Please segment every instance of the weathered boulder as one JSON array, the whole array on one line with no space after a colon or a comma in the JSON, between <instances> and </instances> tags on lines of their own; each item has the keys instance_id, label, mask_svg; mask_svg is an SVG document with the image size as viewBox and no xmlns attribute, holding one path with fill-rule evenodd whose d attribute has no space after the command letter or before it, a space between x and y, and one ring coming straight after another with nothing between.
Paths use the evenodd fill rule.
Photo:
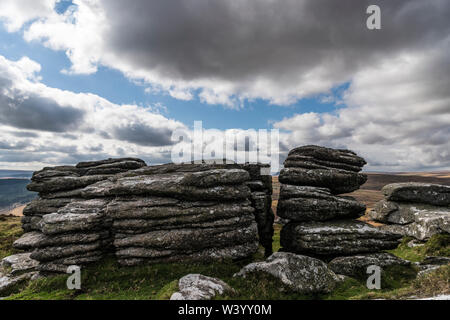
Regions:
<instances>
[{"instance_id":1,"label":"weathered boulder","mask_svg":"<svg viewBox=\"0 0 450 320\"><path fill-rule=\"evenodd\" d=\"M76 189L85 187L91 184L107 179L115 174L125 172L131 170L140 168L146 165L143 160L132 158L121 158L119 159L111 159L89 162L82 162L75 166L67 166L47 167L34 173L31 179L33 181L27 186L27 190L39 192L43 194Z\"/></svg>"},{"instance_id":2,"label":"weathered boulder","mask_svg":"<svg viewBox=\"0 0 450 320\"><path fill-rule=\"evenodd\" d=\"M332 162L337 163L342 163L358 167L363 167L367 162L362 158L356 155L353 151L341 149L335 149L312 145L298 147L293 149L289 151L288 157L297 155L304 156L308 156L319 160Z\"/></svg>"},{"instance_id":3,"label":"weathered boulder","mask_svg":"<svg viewBox=\"0 0 450 320\"><path fill-rule=\"evenodd\" d=\"M378 253L362 254L352 256L338 257L334 259L328 264L329 268L335 272L336 274L340 274L348 276L353 277L367 276L366 272L368 267L371 265L375 265L384 268L390 266L398 265L403 266L408 266L411 264L410 261L404 260L397 257L389 253L383 252Z\"/></svg>"},{"instance_id":4,"label":"weathered boulder","mask_svg":"<svg viewBox=\"0 0 450 320\"><path fill-rule=\"evenodd\" d=\"M450 206L450 186L444 185L412 182L411 182L409 183L397 183L389 184L383 187L382 191L386 199L391 201L410 202L416 202L424 204L428 204L438 206Z\"/></svg>"},{"instance_id":5,"label":"weathered boulder","mask_svg":"<svg viewBox=\"0 0 450 320\"><path fill-rule=\"evenodd\" d=\"M289 167L281 170L279 180L282 184L287 184L303 186L309 186L327 188L334 194L348 193L357 190L360 186L366 182L367 178L365 174L333 168L323 169L309 169L293 167Z\"/></svg>"},{"instance_id":6,"label":"weathered boulder","mask_svg":"<svg viewBox=\"0 0 450 320\"><path fill-rule=\"evenodd\" d=\"M397 183L386 185L382 190L386 199L379 201L369 213L369 217L373 220L388 224L382 227L385 230L406 236L410 236L420 240L424 240L429 238L435 234L444 233L450 233L450 186L433 184L417 183L412 182L410 183Z\"/></svg>"},{"instance_id":7,"label":"weathered boulder","mask_svg":"<svg viewBox=\"0 0 450 320\"><path fill-rule=\"evenodd\" d=\"M250 197L250 191L248 187L243 184L233 185L226 183L212 187L203 187L208 179L218 179L216 178L208 178L207 174L202 179L196 180L191 173L179 173L161 174L120 178L114 181L104 181L88 186L82 190L82 196L86 198L105 197L123 195L148 195L177 198L191 200L218 200L223 201L242 200ZM219 169L208 172L211 176L218 175L223 176ZM241 178L248 177L248 172L241 170Z\"/></svg>"},{"instance_id":8,"label":"weathered boulder","mask_svg":"<svg viewBox=\"0 0 450 320\"><path fill-rule=\"evenodd\" d=\"M421 212L414 217L414 222L407 224L403 225L395 224L390 224L380 227L384 230L404 236L410 236L415 238L419 240L425 240L436 234L446 233L450 233L450 211L435 211L434 212L426 211Z\"/></svg>"},{"instance_id":9,"label":"weathered boulder","mask_svg":"<svg viewBox=\"0 0 450 320\"><path fill-rule=\"evenodd\" d=\"M7 275L3 276L0 272L0 296L6 296L11 294L17 286L31 279L32 279L38 275L38 272L31 272L23 274L22 274L18 276Z\"/></svg>"},{"instance_id":10,"label":"weathered boulder","mask_svg":"<svg viewBox=\"0 0 450 320\"><path fill-rule=\"evenodd\" d=\"M256 241L241 244L218 248L214 247L203 249L199 251L187 250L180 251L174 250L162 250L140 247L135 248L131 247L116 250L116 254L119 264L126 266L134 266L149 263L166 263L187 261L188 262L208 262L226 260L236 260L249 257L257 251L258 247L258 242Z\"/></svg>"},{"instance_id":11,"label":"weathered boulder","mask_svg":"<svg viewBox=\"0 0 450 320\"><path fill-rule=\"evenodd\" d=\"M281 244L284 250L304 254L324 255L329 256L350 255L360 253L368 253L397 248L401 235L394 234L371 226L365 223L359 221L345 220L335 220L337 221L317 222L293 223L286 224L281 231Z\"/></svg>"},{"instance_id":12,"label":"weathered boulder","mask_svg":"<svg viewBox=\"0 0 450 320\"><path fill-rule=\"evenodd\" d=\"M238 259L250 256L258 250L258 239L268 249L271 245L273 215L270 196L272 192L271 177L264 175L268 165L254 164L171 164L149 167L141 159L123 158L79 163L75 166L63 166L47 168L34 173L28 189L39 191L39 198L26 206L23 227L26 232L14 245L17 249L32 250L31 257L39 262L36 270L48 272L65 272L69 264L81 265L97 261L109 252L114 252L119 262L124 265L133 265L149 262L164 262L231 259Z\"/></svg>"},{"instance_id":13,"label":"weathered boulder","mask_svg":"<svg viewBox=\"0 0 450 320\"><path fill-rule=\"evenodd\" d=\"M215 278L209 277L199 274L189 274L179 279L178 284L179 291L172 294L170 300L209 300L213 298L217 295L221 295L225 293L233 293L234 291L230 286L221 280Z\"/></svg>"},{"instance_id":14,"label":"weathered boulder","mask_svg":"<svg viewBox=\"0 0 450 320\"><path fill-rule=\"evenodd\" d=\"M28 272L35 271L37 266L39 262L35 260L30 257L31 253L20 253L22 254L17 254L6 257L1 260L0 269L5 274L9 274L13 276L23 274Z\"/></svg>"},{"instance_id":15,"label":"weathered boulder","mask_svg":"<svg viewBox=\"0 0 450 320\"><path fill-rule=\"evenodd\" d=\"M99 232L88 232L70 233L56 234L46 235L42 233L37 231L26 233L20 238L14 242L13 246L17 249L24 250L32 250L38 248L51 247L53 246L97 242L95 241L107 239L110 235L110 232L107 230Z\"/></svg>"},{"instance_id":16,"label":"weathered boulder","mask_svg":"<svg viewBox=\"0 0 450 320\"><path fill-rule=\"evenodd\" d=\"M275 252L263 262L257 262L249 264L239 271L235 276L240 276L245 277L251 273L263 272L271 275L278 279L284 284L295 291L304 294L310 294L327 293L331 291L339 280L335 274L329 269L325 263L317 259L287 252Z\"/></svg>"},{"instance_id":17,"label":"weathered boulder","mask_svg":"<svg viewBox=\"0 0 450 320\"><path fill-rule=\"evenodd\" d=\"M173 250L186 251L184 250L198 251L202 249L214 247L220 248L232 244L241 244L253 241L257 239L257 227L255 222L251 218L246 220L247 227L239 221L232 221L236 223L226 226L211 228L201 228L166 230L155 231L134 235L125 235L117 234L113 245L119 249L129 247L138 247L151 248L163 250Z\"/></svg>"},{"instance_id":18,"label":"weathered boulder","mask_svg":"<svg viewBox=\"0 0 450 320\"><path fill-rule=\"evenodd\" d=\"M350 197L342 197L334 196L330 193L329 189L303 186L297 186L282 184L280 191L280 197L277 208L277 216L294 221L323 221L335 218L357 218L363 215L366 209L365 205Z\"/></svg>"}]
</instances>

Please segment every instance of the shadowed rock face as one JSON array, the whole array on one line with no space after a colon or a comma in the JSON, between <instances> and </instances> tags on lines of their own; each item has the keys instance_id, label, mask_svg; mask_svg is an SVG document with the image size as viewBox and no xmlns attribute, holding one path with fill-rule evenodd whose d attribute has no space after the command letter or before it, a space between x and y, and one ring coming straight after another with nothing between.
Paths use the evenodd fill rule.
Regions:
<instances>
[{"instance_id":1,"label":"shadowed rock face","mask_svg":"<svg viewBox=\"0 0 450 320\"><path fill-rule=\"evenodd\" d=\"M80 265L100 260L106 253L114 253L122 265L135 265L143 263L205 260L236 259L247 257L255 253L258 248L258 233L260 243L271 249L273 214L271 210L271 178L261 175L261 169L266 165L208 164L164 165L149 167L141 160L132 158L123 158L80 163L75 166L62 166L44 169L35 173L28 188L39 192L40 198L29 204L24 211L24 229L29 232L13 244L17 249L32 250L30 258L38 261L37 270L48 272L65 272L68 265L75 264Z\"/></svg>"},{"instance_id":2,"label":"shadowed rock face","mask_svg":"<svg viewBox=\"0 0 450 320\"><path fill-rule=\"evenodd\" d=\"M369 215L372 220L378 221L386 224L383 229L402 235L414 237L420 240L424 240L429 238L435 234L444 233L450 233L450 186L433 184L417 183L397 183L386 185L382 190L385 198L377 203Z\"/></svg>"},{"instance_id":3,"label":"shadowed rock face","mask_svg":"<svg viewBox=\"0 0 450 320\"><path fill-rule=\"evenodd\" d=\"M366 208L364 204L358 202L354 199L350 197L343 197L333 196L328 189L311 187L307 187L287 185L282 185L280 189L280 198L282 199L279 203L277 213L280 217L294 221L324 221L336 218L357 218L363 215Z\"/></svg>"},{"instance_id":4,"label":"shadowed rock face","mask_svg":"<svg viewBox=\"0 0 450 320\"><path fill-rule=\"evenodd\" d=\"M284 184L288 184L304 186L311 186L327 188L334 194L348 193L357 190L360 186L366 182L367 178L365 174L333 168L323 169L309 169L293 167L281 169L279 181Z\"/></svg>"},{"instance_id":5,"label":"shadowed rock face","mask_svg":"<svg viewBox=\"0 0 450 320\"><path fill-rule=\"evenodd\" d=\"M394 249L398 246L401 236L384 231L359 221L345 220L339 220L337 221L317 222L295 223L290 223L282 228L281 235L281 244L283 248L291 252L307 254L334 256L376 252L384 250Z\"/></svg>"}]
</instances>

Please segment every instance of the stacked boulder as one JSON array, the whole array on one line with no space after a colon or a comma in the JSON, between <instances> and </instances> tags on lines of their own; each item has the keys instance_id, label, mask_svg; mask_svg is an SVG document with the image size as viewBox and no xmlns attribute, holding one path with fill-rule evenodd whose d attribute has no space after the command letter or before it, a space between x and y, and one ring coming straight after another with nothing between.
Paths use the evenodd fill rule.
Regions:
<instances>
[{"instance_id":1,"label":"stacked boulder","mask_svg":"<svg viewBox=\"0 0 450 320\"><path fill-rule=\"evenodd\" d=\"M117 259L121 265L136 265L146 262L165 262L189 260L203 261L228 258L236 259L250 256L258 249L257 227L254 216L254 210L249 200L250 190L245 184L249 179L249 173L242 169L216 169L206 165L163 165L144 168L117 176L113 179L92 185L83 190L83 196L88 198L109 197L117 197L107 206L107 215L113 219L114 246Z\"/></svg>"},{"instance_id":2,"label":"stacked boulder","mask_svg":"<svg viewBox=\"0 0 450 320\"><path fill-rule=\"evenodd\" d=\"M84 199L81 193L84 188L90 185L109 178L119 173L145 166L145 162L139 159L128 158L110 159L101 161L80 163L76 166L63 166L44 169L33 174L32 181L28 186L29 191L39 191L39 198L33 201L24 209L23 228L27 233L13 244L17 249L28 250L33 250L30 257L35 260L40 261L37 270L47 272L65 272L68 265L80 265L100 260L110 247L112 240L110 229L112 221L106 214L106 206L110 199Z\"/></svg>"},{"instance_id":3,"label":"stacked boulder","mask_svg":"<svg viewBox=\"0 0 450 320\"><path fill-rule=\"evenodd\" d=\"M23 229L27 232L14 244L17 249L32 251L31 258L40 261L37 270L51 272L65 272L68 265L81 265L100 260L107 252L114 252L121 265L135 265L147 262L166 262L190 260L214 260L227 258L236 259L251 256L258 248L258 232L262 243L267 246L268 239L272 237L273 214L270 209L271 181L260 172L264 165L212 164L170 164L147 167L142 160L130 158L81 163L76 166L64 166L44 169L35 173L28 188L39 193L39 198L28 205L24 211Z\"/></svg>"},{"instance_id":4,"label":"stacked boulder","mask_svg":"<svg viewBox=\"0 0 450 320\"><path fill-rule=\"evenodd\" d=\"M341 194L356 191L368 178L360 172L366 161L350 150L333 149L316 146L303 146L290 151L279 177L281 183L280 196L277 209L277 214L286 221L281 231L281 244L284 251L316 256L326 259L331 257L352 255L362 253L371 253L394 248L398 245L399 236L376 228L355 219L365 214L365 205L348 196L337 196Z\"/></svg>"},{"instance_id":5,"label":"stacked boulder","mask_svg":"<svg viewBox=\"0 0 450 320\"><path fill-rule=\"evenodd\" d=\"M382 188L382 192L385 198L377 203L374 208L369 214L371 219L385 224L382 228L401 235L410 236L420 240L425 240L436 234L446 233L450 233L450 186L444 185L410 182L412 183L395 183L387 185Z\"/></svg>"}]
</instances>

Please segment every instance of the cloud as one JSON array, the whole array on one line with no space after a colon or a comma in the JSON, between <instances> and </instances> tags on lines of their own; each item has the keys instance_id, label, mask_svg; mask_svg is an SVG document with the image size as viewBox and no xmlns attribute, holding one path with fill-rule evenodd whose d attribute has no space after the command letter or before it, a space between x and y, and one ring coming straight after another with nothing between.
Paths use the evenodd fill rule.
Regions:
<instances>
[{"instance_id":1,"label":"cloud","mask_svg":"<svg viewBox=\"0 0 450 320\"><path fill-rule=\"evenodd\" d=\"M186 128L181 122L169 119L158 113L154 113L151 109L135 105L118 105L96 95L88 93L76 93L49 87L41 83L39 75L40 65L26 57L16 61L11 61L0 55L0 137L0 167L9 167L17 165L23 168L38 168L48 164L72 164L77 161L124 155L133 156L144 155L148 158L157 157L159 152L165 152L173 144L171 137L173 130ZM158 107L164 109L163 105Z\"/></svg>"},{"instance_id":2,"label":"cloud","mask_svg":"<svg viewBox=\"0 0 450 320\"><path fill-rule=\"evenodd\" d=\"M27 41L39 41L52 49L65 51L72 63L69 73L93 73L101 65L120 70L129 78L146 81L153 90L162 90L180 100L190 100L196 97L207 103L239 107L243 101L261 98L275 104L291 104L303 98L327 92L338 85L352 80L353 74L368 65L378 64L385 56L407 51L415 51L434 44L447 36L450 31L450 4L444 0L401 0L397 1L379 0L374 2L382 8L382 29L376 32L366 29L366 7L375 1L345 1L288 0L280 2L272 0L216 1L201 0L195 1L176 0L164 1L133 0L133 5L121 0L76 0L74 6L63 14L47 14L30 25L23 33Z\"/></svg>"},{"instance_id":3,"label":"cloud","mask_svg":"<svg viewBox=\"0 0 450 320\"><path fill-rule=\"evenodd\" d=\"M0 16L17 16L16 25L7 24L8 30L15 31L28 21L23 30L25 40L39 42L54 50L65 51L72 66L63 72L70 74L92 74L100 65L121 71L128 78L146 84L149 94L166 93L179 100L198 99L202 102L240 108L246 100L262 99L277 105L289 105L307 97L317 97L328 103L335 101L337 105L335 112L300 113L273 124L282 130L282 151L284 156L287 148L310 143L353 149L368 158L370 170L396 170L449 168L450 56L450 3L446 0L387 0L335 1L299 0L185 1L181 0L155 1L136 0L129 2L118 0L75 0L74 5L62 14L44 8L33 13L21 12L21 6L11 5ZM88 149L103 144L105 154L140 154L153 160L156 156L155 150L168 153L170 133L183 124L137 106L119 106L93 94L77 94L43 86L38 77L40 66L28 58L9 63L11 75L0 79L0 88L15 89L4 97L13 98L20 107L20 97L36 98L43 110L54 108L74 108L82 113L82 123L74 115L52 131L63 131L67 138L76 136L80 146L79 154L89 154ZM382 30L372 31L366 29L366 9L370 3L381 6ZM46 132L41 139L50 143L56 133ZM21 116L7 121L19 127ZM26 123L19 128L33 129L33 123ZM348 83L338 94L333 89Z\"/></svg>"},{"instance_id":4,"label":"cloud","mask_svg":"<svg viewBox=\"0 0 450 320\"><path fill-rule=\"evenodd\" d=\"M349 147L363 154L368 161L368 169L377 170L446 169L450 168L450 86L450 36L437 45L414 52L410 51L388 56L375 66L366 66L354 74L352 82L342 97L345 107L331 113L313 113L299 114L275 123L274 127L291 132L286 141L290 146L301 144L315 143L337 147Z\"/></svg>"},{"instance_id":5,"label":"cloud","mask_svg":"<svg viewBox=\"0 0 450 320\"><path fill-rule=\"evenodd\" d=\"M174 144L171 140L172 132L169 128L156 128L150 127L142 123L130 123L125 126L118 126L114 128L114 136L118 139L123 140L145 146L161 146Z\"/></svg>"},{"instance_id":6,"label":"cloud","mask_svg":"<svg viewBox=\"0 0 450 320\"><path fill-rule=\"evenodd\" d=\"M12 0L14 1L0 0L0 20L3 20L6 27L9 32L17 31L21 28L23 24L31 20L48 16L48 15L52 14L55 4L58 0Z\"/></svg>"}]
</instances>

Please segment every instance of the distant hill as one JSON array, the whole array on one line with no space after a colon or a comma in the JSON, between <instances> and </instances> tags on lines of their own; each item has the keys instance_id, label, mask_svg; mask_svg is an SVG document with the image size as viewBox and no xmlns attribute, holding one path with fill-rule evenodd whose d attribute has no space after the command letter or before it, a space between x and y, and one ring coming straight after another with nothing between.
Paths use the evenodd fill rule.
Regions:
<instances>
[{"instance_id":1,"label":"distant hill","mask_svg":"<svg viewBox=\"0 0 450 320\"><path fill-rule=\"evenodd\" d=\"M5 178L0 180L0 209L11 208L11 209L22 204L28 203L36 197L38 193L27 191L26 186L31 181L28 179L23 179Z\"/></svg>"}]
</instances>

